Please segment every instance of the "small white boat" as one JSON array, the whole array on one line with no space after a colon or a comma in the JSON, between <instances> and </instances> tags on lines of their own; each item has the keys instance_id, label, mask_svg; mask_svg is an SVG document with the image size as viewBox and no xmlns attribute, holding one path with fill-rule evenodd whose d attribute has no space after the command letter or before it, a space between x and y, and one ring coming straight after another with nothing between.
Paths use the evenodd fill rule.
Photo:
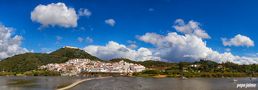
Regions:
<instances>
[{"instance_id":1,"label":"small white boat","mask_svg":"<svg viewBox=\"0 0 258 90\"><path fill-rule=\"evenodd\" d=\"M187 79L189 79L183 76L180 78L184 80Z\"/></svg>"},{"instance_id":2,"label":"small white boat","mask_svg":"<svg viewBox=\"0 0 258 90\"><path fill-rule=\"evenodd\" d=\"M239 81L237 79L233 79L234 83L235 82Z\"/></svg>"}]
</instances>

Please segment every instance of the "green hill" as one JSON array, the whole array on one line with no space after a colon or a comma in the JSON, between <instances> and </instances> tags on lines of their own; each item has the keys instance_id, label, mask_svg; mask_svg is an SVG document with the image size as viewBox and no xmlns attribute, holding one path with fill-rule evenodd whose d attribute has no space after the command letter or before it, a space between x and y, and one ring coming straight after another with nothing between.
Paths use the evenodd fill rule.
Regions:
<instances>
[{"instance_id":1,"label":"green hill","mask_svg":"<svg viewBox=\"0 0 258 90\"><path fill-rule=\"evenodd\" d=\"M118 62L124 60L125 62L132 63L139 64L139 62L128 59L124 58L115 58L108 61L113 62Z\"/></svg>"},{"instance_id":2,"label":"green hill","mask_svg":"<svg viewBox=\"0 0 258 90\"><path fill-rule=\"evenodd\" d=\"M49 54L39 53L28 53L16 55L12 57L7 58L1 61L0 62L0 71L15 72L23 72L37 69L39 66L51 63L63 63L69 60L69 59L78 58L86 58L88 59L101 61L102 60L98 58L94 56L93 56L82 50L73 48L61 48Z\"/></svg>"},{"instance_id":3,"label":"green hill","mask_svg":"<svg viewBox=\"0 0 258 90\"><path fill-rule=\"evenodd\" d=\"M62 48L60 49L55 51L49 54L52 56L57 57L61 57L69 59L78 58L85 58L98 61L102 61L102 60L96 57L91 55L84 51L76 48Z\"/></svg>"},{"instance_id":4,"label":"green hill","mask_svg":"<svg viewBox=\"0 0 258 90\"><path fill-rule=\"evenodd\" d=\"M148 60L146 61L140 62L138 63L148 68L157 68L155 69L167 68L175 65L175 63L171 63L167 62L159 61Z\"/></svg>"}]
</instances>

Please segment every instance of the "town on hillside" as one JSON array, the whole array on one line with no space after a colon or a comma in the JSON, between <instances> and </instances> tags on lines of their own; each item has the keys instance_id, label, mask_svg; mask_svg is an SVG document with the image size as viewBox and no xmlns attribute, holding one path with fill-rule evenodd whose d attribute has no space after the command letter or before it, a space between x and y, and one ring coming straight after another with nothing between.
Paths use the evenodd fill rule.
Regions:
<instances>
[{"instance_id":1,"label":"town on hillside","mask_svg":"<svg viewBox=\"0 0 258 90\"><path fill-rule=\"evenodd\" d=\"M111 62L113 63L105 62L95 61L88 59L72 59L64 63L57 64L50 64L44 65L39 67L39 69L45 69L51 71L55 71L60 72L62 76L68 76L79 75L80 73L87 72L96 72L113 73L129 73L140 72L146 69L145 68L145 67L139 64L129 63L122 60L118 62Z\"/></svg>"}]
</instances>

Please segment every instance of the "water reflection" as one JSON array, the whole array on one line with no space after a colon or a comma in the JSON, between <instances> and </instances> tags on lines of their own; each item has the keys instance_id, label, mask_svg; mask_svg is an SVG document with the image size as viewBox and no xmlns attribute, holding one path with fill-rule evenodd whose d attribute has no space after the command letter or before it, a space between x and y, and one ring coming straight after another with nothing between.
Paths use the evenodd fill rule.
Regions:
<instances>
[{"instance_id":1,"label":"water reflection","mask_svg":"<svg viewBox=\"0 0 258 90\"><path fill-rule=\"evenodd\" d=\"M70 89L73 90L235 90L238 83L253 83L258 84L258 79L254 79L250 80L249 78L192 78L184 80L175 78L150 78L130 77L114 77L110 78L87 81L72 88ZM59 87L62 87L72 83L76 81L87 77L0 77L0 90L53 90ZM258 90L257 86L256 88L240 89L241 90ZM235 79L238 81L234 82L234 80Z\"/></svg>"},{"instance_id":2,"label":"water reflection","mask_svg":"<svg viewBox=\"0 0 258 90\"><path fill-rule=\"evenodd\" d=\"M61 86L73 83L74 82L77 80L81 79L81 77L0 77L0 90L53 90Z\"/></svg>"},{"instance_id":3,"label":"water reflection","mask_svg":"<svg viewBox=\"0 0 258 90\"><path fill-rule=\"evenodd\" d=\"M229 79L223 78L193 78L185 80L174 78L159 78L161 79L153 78L145 78L133 77L135 78L129 77L116 77L112 78L108 78L104 80L96 80L85 82L71 89L74 90L233 90L237 89L236 87L236 83L233 82L233 78L227 78ZM246 83L247 82L251 83L249 79L247 78L237 78L238 80L238 82ZM249 88L246 90L258 90L257 86L256 88ZM257 84L258 84L258 82L257 80L253 82ZM239 89L242 90L244 89Z\"/></svg>"}]
</instances>

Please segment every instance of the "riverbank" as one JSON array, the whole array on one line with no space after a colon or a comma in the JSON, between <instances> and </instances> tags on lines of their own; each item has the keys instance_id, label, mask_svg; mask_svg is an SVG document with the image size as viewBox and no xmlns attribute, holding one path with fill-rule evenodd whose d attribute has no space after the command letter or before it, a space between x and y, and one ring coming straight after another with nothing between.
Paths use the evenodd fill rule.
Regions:
<instances>
[{"instance_id":1,"label":"riverbank","mask_svg":"<svg viewBox=\"0 0 258 90\"><path fill-rule=\"evenodd\" d=\"M60 88L56 89L59 90L66 90L71 88L81 83L86 81L99 79L110 78L110 76L106 77L102 77L92 78L88 78L77 81L67 86Z\"/></svg>"},{"instance_id":2,"label":"riverbank","mask_svg":"<svg viewBox=\"0 0 258 90\"><path fill-rule=\"evenodd\" d=\"M94 72L85 72L77 75L75 76L92 77L105 77L109 76L118 77L120 76L125 77L129 77L133 76L134 77L138 77L163 78L182 78L180 77L195 78L216 78L233 77L258 77L258 73L256 72L251 73L239 72L182 72L176 71L158 70L144 70L146 71L135 73L112 73ZM33 71L22 72L24 73L12 72L0 72L0 76L61 76L60 73L56 72L49 71L43 70L31 70Z\"/></svg>"},{"instance_id":3,"label":"riverbank","mask_svg":"<svg viewBox=\"0 0 258 90\"><path fill-rule=\"evenodd\" d=\"M192 78L216 78L233 77L258 77L258 73L249 74L245 73L240 73L236 72L232 73L233 72L219 73L214 73L205 72L201 73L181 73L183 74L178 73L170 74L158 73L152 74L154 73L138 73L128 74L124 74L104 73L86 74L81 74L75 77L137 77L154 78L179 78L183 77ZM0 75L1 76L60 76L62 75L57 75L37 74L32 75L20 74L16 74L10 73L12 74L7 73L9 74ZM72 76L67 76L70 77L74 77Z\"/></svg>"},{"instance_id":4,"label":"riverbank","mask_svg":"<svg viewBox=\"0 0 258 90\"><path fill-rule=\"evenodd\" d=\"M225 73L219 72L208 72L192 73L188 72L180 73L146 73L142 72L140 73L134 73L133 76L135 77L139 77L154 78L179 78L183 77L192 78L217 78L232 77L258 77L258 73L254 73L250 74L249 73L233 72L223 72Z\"/></svg>"},{"instance_id":5,"label":"riverbank","mask_svg":"<svg viewBox=\"0 0 258 90\"><path fill-rule=\"evenodd\" d=\"M20 72L0 72L0 76L58 76L62 75L58 72L43 70L30 70L32 71Z\"/></svg>"}]
</instances>

